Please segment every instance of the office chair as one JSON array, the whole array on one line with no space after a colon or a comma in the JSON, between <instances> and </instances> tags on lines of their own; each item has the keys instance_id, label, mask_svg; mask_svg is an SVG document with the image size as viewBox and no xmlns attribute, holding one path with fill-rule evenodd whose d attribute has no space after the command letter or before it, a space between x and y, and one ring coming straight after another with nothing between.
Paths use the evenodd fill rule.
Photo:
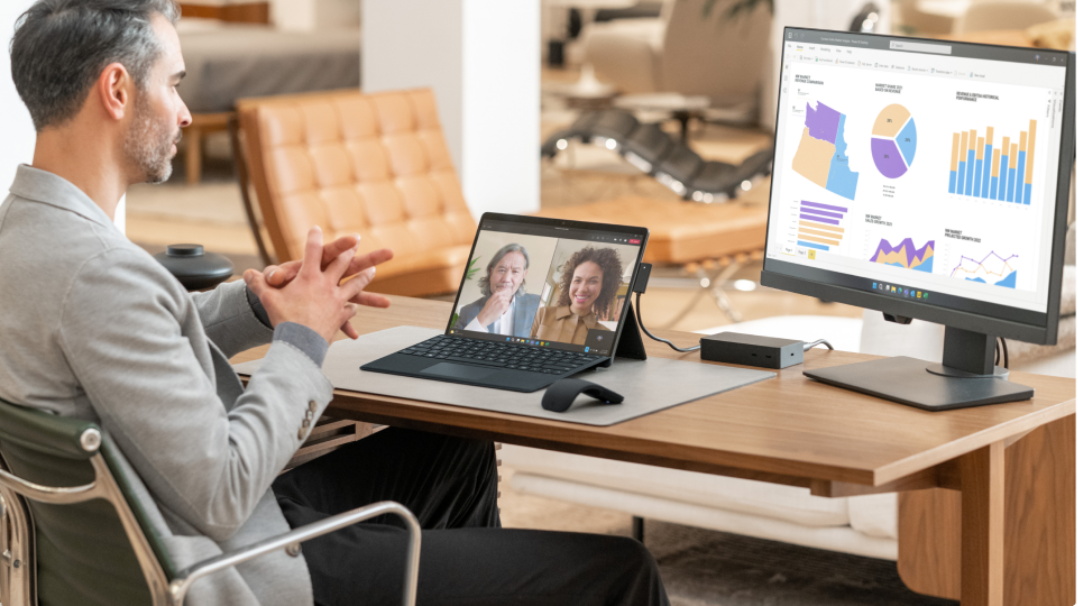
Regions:
<instances>
[{"instance_id":1,"label":"office chair","mask_svg":"<svg viewBox=\"0 0 1078 606\"><path fill-rule=\"evenodd\" d=\"M178 570L155 527L153 505L139 499L135 488L142 483L107 435L94 423L50 414L0 401L0 602L5 606L97 605L124 606L134 605L181 606L192 584L206 576L281 549L298 556L300 543L381 514L393 514L404 520L409 536L403 604L415 605L421 532L417 520L405 507L393 502L380 502L337 515L229 553L214 556Z\"/></svg>"}]
</instances>

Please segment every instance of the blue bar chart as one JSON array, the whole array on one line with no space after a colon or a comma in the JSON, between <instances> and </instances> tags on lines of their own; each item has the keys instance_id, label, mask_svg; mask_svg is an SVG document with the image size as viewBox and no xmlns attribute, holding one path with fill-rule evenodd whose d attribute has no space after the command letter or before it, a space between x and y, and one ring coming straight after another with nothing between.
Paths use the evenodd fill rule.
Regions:
<instances>
[{"instance_id":1,"label":"blue bar chart","mask_svg":"<svg viewBox=\"0 0 1078 606\"><path fill-rule=\"evenodd\" d=\"M952 157L948 188L949 193L978 198L1027 205L1031 203L1037 120L1030 120L1028 130L1021 131L1016 139L1003 137L1001 146L996 147L994 139L995 129L989 126L982 136L978 136L978 130L955 132L952 137Z\"/></svg>"}]
</instances>

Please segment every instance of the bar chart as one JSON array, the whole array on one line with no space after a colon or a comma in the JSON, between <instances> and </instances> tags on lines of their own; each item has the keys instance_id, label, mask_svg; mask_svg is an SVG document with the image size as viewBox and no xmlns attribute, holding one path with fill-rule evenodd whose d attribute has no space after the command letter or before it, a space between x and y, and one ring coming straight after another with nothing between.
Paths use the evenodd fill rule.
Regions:
<instances>
[{"instance_id":1,"label":"bar chart","mask_svg":"<svg viewBox=\"0 0 1078 606\"><path fill-rule=\"evenodd\" d=\"M1037 121L1030 119L1028 129L1020 132L1018 138L1003 137L1001 146L994 144L995 129L988 126L982 137L976 129L952 133L952 157L948 192L953 194L1025 205L1031 204Z\"/></svg>"},{"instance_id":2,"label":"bar chart","mask_svg":"<svg viewBox=\"0 0 1078 606\"><path fill-rule=\"evenodd\" d=\"M845 232L841 223L849 209L843 207L802 200L800 206L797 237L799 246L827 251L840 245Z\"/></svg>"}]
</instances>

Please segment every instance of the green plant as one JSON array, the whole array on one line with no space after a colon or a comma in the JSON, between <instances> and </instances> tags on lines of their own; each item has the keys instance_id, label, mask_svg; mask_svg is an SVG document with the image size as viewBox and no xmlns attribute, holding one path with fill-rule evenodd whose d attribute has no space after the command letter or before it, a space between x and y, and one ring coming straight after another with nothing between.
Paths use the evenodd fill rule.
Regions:
<instances>
[{"instance_id":1,"label":"green plant","mask_svg":"<svg viewBox=\"0 0 1078 606\"><path fill-rule=\"evenodd\" d=\"M740 13L748 14L752 13L760 4L766 5L770 12L774 14L774 0L736 0L726 11L724 15L725 19L735 19ZM708 18L718 0L705 0L703 8L703 18Z\"/></svg>"},{"instance_id":2,"label":"green plant","mask_svg":"<svg viewBox=\"0 0 1078 606\"><path fill-rule=\"evenodd\" d=\"M475 274L479 271L479 267L476 265L480 257L476 257L469 262L466 269L466 280L471 280Z\"/></svg>"}]
</instances>

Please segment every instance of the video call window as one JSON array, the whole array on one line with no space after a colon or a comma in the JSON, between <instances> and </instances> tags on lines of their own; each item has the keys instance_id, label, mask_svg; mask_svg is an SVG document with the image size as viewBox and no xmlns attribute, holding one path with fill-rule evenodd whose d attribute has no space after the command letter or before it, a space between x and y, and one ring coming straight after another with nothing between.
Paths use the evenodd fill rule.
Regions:
<instances>
[{"instance_id":1,"label":"video call window","mask_svg":"<svg viewBox=\"0 0 1078 606\"><path fill-rule=\"evenodd\" d=\"M551 237L482 230L477 240L451 324L453 330L502 335L514 339L573 345L592 353L609 355L625 303L634 264L639 253L639 246L598 241Z\"/></svg>"}]
</instances>

